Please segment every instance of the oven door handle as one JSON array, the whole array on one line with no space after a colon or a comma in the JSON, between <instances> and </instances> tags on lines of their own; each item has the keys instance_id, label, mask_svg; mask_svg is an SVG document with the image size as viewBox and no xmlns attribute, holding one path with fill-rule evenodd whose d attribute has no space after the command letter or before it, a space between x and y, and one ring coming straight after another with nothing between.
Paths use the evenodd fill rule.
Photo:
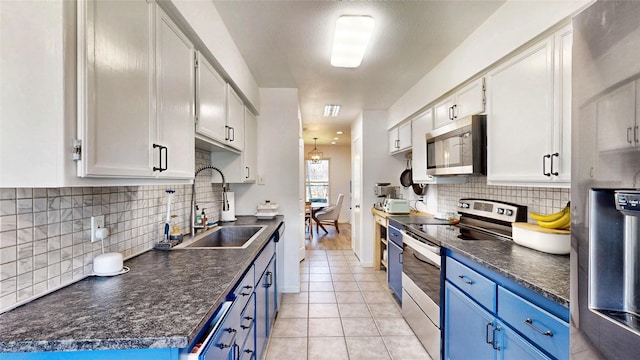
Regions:
<instances>
[{"instance_id":1,"label":"oven door handle","mask_svg":"<svg viewBox=\"0 0 640 360\"><path fill-rule=\"evenodd\" d=\"M414 241L418 242L421 247L425 248L431 252L435 254L440 255L440 247L436 246L429 245L414 238L405 231L401 229L400 233L401 233L403 237L403 242L405 238L409 238Z\"/></svg>"}]
</instances>

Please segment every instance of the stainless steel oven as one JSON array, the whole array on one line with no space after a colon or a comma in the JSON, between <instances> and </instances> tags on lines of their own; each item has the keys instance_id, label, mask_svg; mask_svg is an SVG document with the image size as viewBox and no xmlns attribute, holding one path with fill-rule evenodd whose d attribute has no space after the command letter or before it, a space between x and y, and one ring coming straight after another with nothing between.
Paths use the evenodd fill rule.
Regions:
<instances>
[{"instance_id":1,"label":"stainless steel oven","mask_svg":"<svg viewBox=\"0 0 640 360\"><path fill-rule=\"evenodd\" d=\"M403 250L402 296L402 314L433 359L440 359L440 296L441 278L440 274L441 262L441 250L440 246L425 239L402 230Z\"/></svg>"}]
</instances>

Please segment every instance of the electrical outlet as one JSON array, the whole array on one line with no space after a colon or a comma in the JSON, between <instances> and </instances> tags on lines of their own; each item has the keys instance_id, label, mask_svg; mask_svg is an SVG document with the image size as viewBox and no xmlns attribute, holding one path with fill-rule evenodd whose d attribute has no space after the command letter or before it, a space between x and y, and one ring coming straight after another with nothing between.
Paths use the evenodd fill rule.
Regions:
<instances>
[{"instance_id":1,"label":"electrical outlet","mask_svg":"<svg viewBox=\"0 0 640 360\"><path fill-rule=\"evenodd\" d=\"M258 185L264 185L265 183L264 184L264 179L263 175L259 174L258 177Z\"/></svg>"},{"instance_id":2,"label":"electrical outlet","mask_svg":"<svg viewBox=\"0 0 640 360\"><path fill-rule=\"evenodd\" d=\"M98 240L96 236L96 230L99 228L103 228L105 225L104 215L99 215L101 216L92 216L91 219L91 242L99 241Z\"/></svg>"}]
</instances>

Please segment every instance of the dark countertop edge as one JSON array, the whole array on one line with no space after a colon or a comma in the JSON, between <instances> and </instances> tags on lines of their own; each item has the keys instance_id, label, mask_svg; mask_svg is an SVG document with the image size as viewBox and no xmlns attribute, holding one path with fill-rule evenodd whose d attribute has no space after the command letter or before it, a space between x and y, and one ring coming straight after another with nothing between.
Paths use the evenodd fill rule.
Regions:
<instances>
[{"instance_id":1,"label":"dark countertop edge","mask_svg":"<svg viewBox=\"0 0 640 360\"><path fill-rule=\"evenodd\" d=\"M273 219L276 223L272 223L273 229L262 234L253 244L260 244L255 247L251 247L243 250L253 249L252 255L248 255L242 267L243 270L237 272L230 284L212 304L206 314L194 329L186 336L127 338L99 339L82 339L46 340L0 341L0 354L7 353L46 352L93 350L123 350L159 348L185 348L191 344L220 306L237 283L246 272L249 266L260 253L268 241L284 221L284 215L278 215ZM220 223L224 225L247 225L242 219L257 219L250 215L237 215L238 221L230 223ZM126 260L131 260L150 251L167 251L152 248L140 253ZM171 251L197 251L188 249L176 249ZM79 282L91 277L88 276L78 280ZM64 286L56 291L65 290ZM27 306L28 302L18 307ZM42 295L47 297L49 293Z\"/></svg>"},{"instance_id":2,"label":"dark countertop edge","mask_svg":"<svg viewBox=\"0 0 640 360\"><path fill-rule=\"evenodd\" d=\"M474 261L499 274L504 276L517 283L539 294L544 297L568 308L570 305L570 300L568 296L563 296L552 290L546 289L537 284L536 283L523 278L519 275L508 271L495 265L489 260L483 257L479 257L469 252L465 249L449 242L445 239L438 239L442 247L453 250L461 255L465 256ZM421 217L419 216L399 215L401 216L391 216L389 219L404 225L410 222L419 222ZM521 246L514 243L511 246ZM549 256L559 256L557 255L553 255L549 254ZM570 282L568 278L566 282Z\"/></svg>"},{"instance_id":3,"label":"dark countertop edge","mask_svg":"<svg viewBox=\"0 0 640 360\"><path fill-rule=\"evenodd\" d=\"M177 337L153 338L115 339L99 339L59 340L55 341L49 340L41 340L0 343L0 353L18 353L41 352L62 352L92 350L122 350L160 348L184 348L188 346L190 342L188 338L183 336L175 336Z\"/></svg>"}]
</instances>

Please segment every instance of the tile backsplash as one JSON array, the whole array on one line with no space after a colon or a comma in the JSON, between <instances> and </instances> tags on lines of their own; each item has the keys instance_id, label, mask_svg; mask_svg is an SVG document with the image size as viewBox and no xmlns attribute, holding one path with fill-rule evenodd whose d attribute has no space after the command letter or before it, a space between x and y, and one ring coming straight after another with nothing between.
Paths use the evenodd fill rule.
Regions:
<instances>
[{"instance_id":1,"label":"tile backsplash","mask_svg":"<svg viewBox=\"0 0 640 360\"><path fill-rule=\"evenodd\" d=\"M90 217L97 215L105 215L105 225L111 233L104 243L105 252L121 252L126 259L149 249L162 238L166 216L167 189L175 190L172 205L172 224L180 226L182 233L190 232L189 222L191 207L191 185L156 185L150 186L85 187L51 188L0 188L0 312L86 277L92 273L93 258L101 253L101 242L90 243ZM220 213L221 186L219 173L205 170L196 179L197 203L205 207L209 220L218 221ZM210 153L196 149L196 169L210 164Z\"/></svg>"},{"instance_id":2,"label":"tile backsplash","mask_svg":"<svg viewBox=\"0 0 640 360\"><path fill-rule=\"evenodd\" d=\"M457 204L459 199L464 198L482 198L486 199L510 202L527 206L529 211L546 214L555 212L561 210L567 203L570 199L570 190L567 188L549 188L527 187L501 186L489 186L486 182L486 177L469 177L467 183L451 185L438 185L438 211L443 212L457 211ZM528 222L533 222L530 218Z\"/></svg>"}]
</instances>

